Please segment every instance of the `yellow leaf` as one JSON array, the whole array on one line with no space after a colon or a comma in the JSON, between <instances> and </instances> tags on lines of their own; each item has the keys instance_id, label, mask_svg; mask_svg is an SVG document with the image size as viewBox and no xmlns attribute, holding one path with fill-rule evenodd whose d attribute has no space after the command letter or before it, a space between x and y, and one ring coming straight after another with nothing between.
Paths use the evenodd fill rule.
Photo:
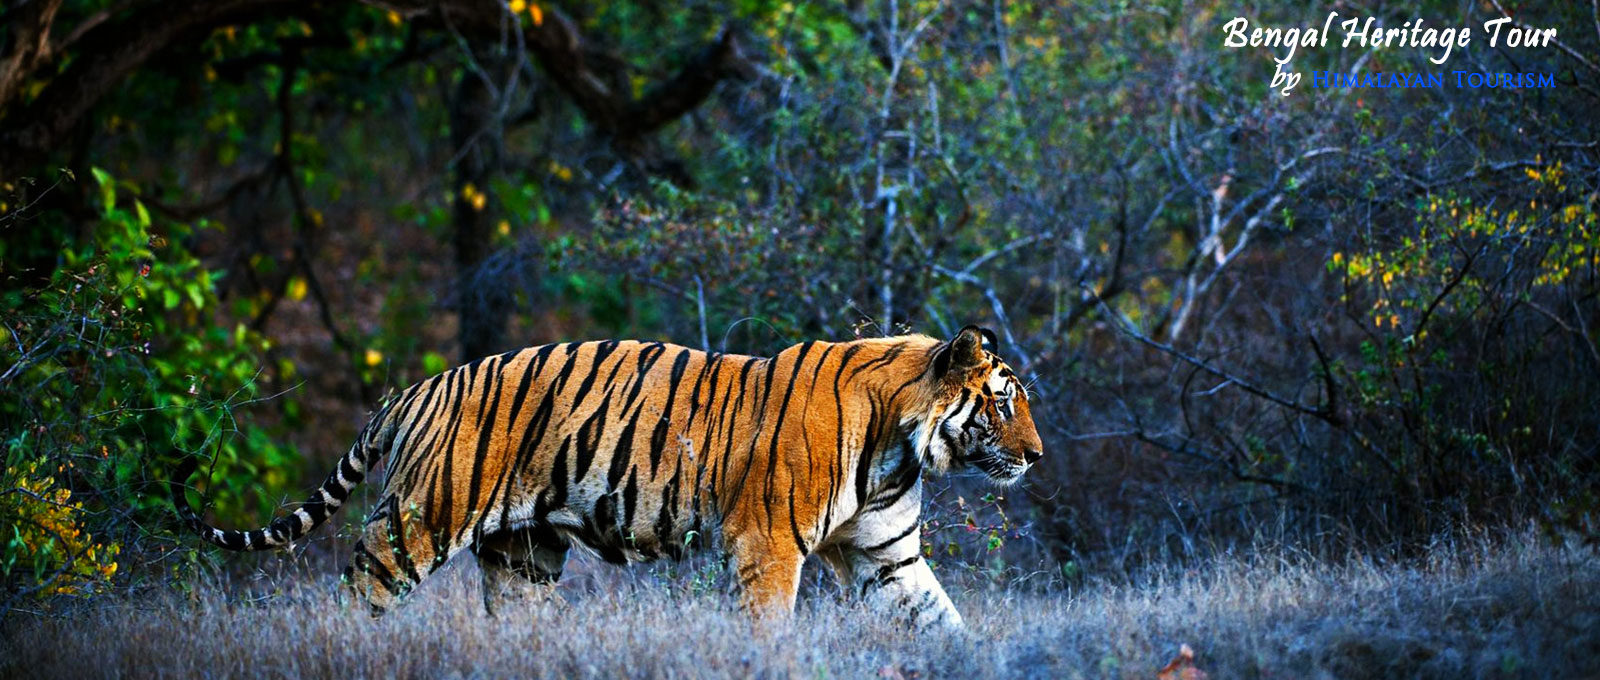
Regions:
<instances>
[{"instance_id":1,"label":"yellow leaf","mask_svg":"<svg viewBox=\"0 0 1600 680\"><path fill-rule=\"evenodd\" d=\"M286 294L289 299L293 301L301 301L306 297L308 290L308 285L306 280L302 277L292 277L287 286Z\"/></svg>"},{"instance_id":2,"label":"yellow leaf","mask_svg":"<svg viewBox=\"0 0 1600 680\"><path fill-rule=\"evenodd\" d=\"M376 366L383 361L383 354L375 349L369 348L365 350L364 360L367 366Z\"/></svg>"},{"instance_id":3,"label":"yellow leaf","mask_svg":"<svg viewBox=\"0 0 1600 680\"><path fill-rule=\"evenodd\" d=\"M510 0L508 7L513 14L519 14L525 9L526 5L525 0Z\"/></svg>"},{"instance_id":4,"label":"yellow leaf","mask_svg":"<svg viewBox=\"0 0 1600 680\"><path fill-rule=\"evenodd\" d=\"M393 26L399 26L402 22L402 17L397 11L391 10L387 14L387 19Z\"/></svg>"},{"instance_id":5,"label":"yellow leaf","mask_svg":"<svg viewBox=\"0 0 1600 680\"><path fill-rule=\"evenodd\" d=\"M486 204L486 195L480 191L472 183L468 183L461 189L461 196L475 211L479 211L483 210Z\"/></svg>"}]
</instances>

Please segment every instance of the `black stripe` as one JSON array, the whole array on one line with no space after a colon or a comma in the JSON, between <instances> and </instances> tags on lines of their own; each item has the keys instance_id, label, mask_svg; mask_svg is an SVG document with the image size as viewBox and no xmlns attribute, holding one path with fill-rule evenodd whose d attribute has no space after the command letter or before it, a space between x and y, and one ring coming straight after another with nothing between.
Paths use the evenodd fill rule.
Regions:
<instances>
[{"instance_id":1,"label":"black stripe","mask_svg":"<svg viewBox=\"0 0 1600 680\"><path fill-rule=\"evenodd\" d=\"M351 462L351 456L348 454L339 460L339 471L346 481L349 482L352 488L364 480L365 473L356 470Z\"/></svg>"},{"instance_id":2,"label":"black stripe","mask_svg":"<svg viewBox=\"0 0 1600 680\"><path fill-rule=\"evenodd\" d=\"M662 411L662 415L653 431L649 454L651 465L651 479L655 477L665 445L675 397L684 374L691 351L683 348L675 357L670 373L667 398Z\"/></svg>"},{"instance_id":3,"label":"black stripe","mask_svg":"<svg viewBox=\"0 0 1600 680\"><path fill-rule=\"evenodd\" d=\"M921 557L914 555L895 563L881 567L875 575L863 583L860 595L864 596L874 587L883 586L897 578L893 575L900 570L915 563Z\"/></svg>"},{"instance_id":4,"label":"black stripe","mask_svg":"<svg viewBox=\"0 0 1600 680\"><path fill-rule=\"evenodd\" d=\"M810 380L804 406L801 411L803 449L807 472L807 489L816 487L816 460L813 456L814 450L810 438L810 429L803 424L811 422L810 411L815 402L814 396L828 357L838 345L827 343L823 353L816 359L815 367ZM824 497L823 521L825 525L831 512L834 488L830 488ZM824 527L818 537L826 537L828 528ZM815 517L811 528L816 529Z\"/></svg>"},{"instance_id":5,"label":"black stripe","mask_svg":"<svg viewBox=\"0 0 1600 680\"><path fill-rule=\"evenodd\" d=\"M451 415L447 423L450 428L450 434L444 445L442 462L437 468L441 481L439 486L441 498L437 503L433 502L433 487L430 486L428 509L439 508L442 516L434 519L439 527L450 527L453 510L453 485L451 481L454 470L454 459L457 449L457 440L461 431L461 413L463 405L476 384L476 373L482 360L469 364L467 385L456 397L452 406ZM478 417L481 418L482 399L480 402L480 412Z\"/></svg>"},{"instance_id":6,"label":"black stripe","mask_svg":"<svg viewBox=\"0 0 1600 680\"><path fill-rule=\"evenodd\" d=\"M869 474L875 447L874 437L877 426L878 415L877 404L875 400L869 400L869 418L863 438L863 444L858 458L855 479L855 492L858 510L864 506L867 500Z\"/></svg>"},{"instance_id":7,"label":"black stripe","mask_svg":"<svg viewBox=\"0 0 1600 680\"><path fill-rule=\"evenodd\" d=\"M448 393L454 373L448 372L429 379L426 393L414 412L407 410L401 412L401 420L394 437L395 449L388 465L388 476L390 480L403 479L404 471L416 463L415 454L421 452L412 440L429 432L437 410L448 401ZM441 393L447 398L441 400Z\"/></svg>"},{"instance_id":8,"label":"black stripe","mask_svg":"<svg viewBox=\"0 0 1600 680\"><path fill-rule=\"evenodd\" d=\"M855 368L851 373L850 377L853 378L864 371L893 362L904 350L904 344L902 343L890 347L884 354L877 358L870 360Z\"/></svg>"},{"instance_id":9,"label":"black stripe","mask_svg":"<svg viewBox=\"0 0 1600 680\"><path fill-rule=\"evenodd\" d=\"M922 592L921 600L915 605L911 607L908 618L907 624L915 626L923 611L937 601L932 590Z\"/></svg>"},{"instance_id":10,"label":"black stripe","mask_svg":"<svg viewBox=\"0 0 1600 680\"><path fill-rule=\"evenodd\" d=\"M501 470L485 503L486 508L499 504L502 508L501 519L509 510L512 500L511 478L522 468L531 449L530 439L533 435L532 421L537 418L537 413L521 428L522 436L516 448L513 463ZM554 345L546 345L536 351L523 368L523 373L506 422L508 436L518 425L527 394L532 383L544 365L545 360L553 350ZM480 531L488 511L475 524L475 531ZM541 406L547 405L552 397L547 389Z\"/></svg>"},{"instance_id":11,"label":"black stripe","mask_svg":"<svg viewBox=\"0 0 1600 680\"><path fill-rule=\"evenodd\" d=\"M898 466L894 477L884 481L884 488L891 490L888 496L880 496L869 503L866 509L868 511L890 507L906 494L910 489L914 488L920 476L921 468L908 441L902 441L902 460Z\"/></svg>"},{"instance_id":12,"label":"black stripe","mask_svg":"<svg viewBox=\"0 0 1600 680\"><path fill-rule=\"evenodd\" d=\"M629 377L633 382L632 388L624 402L624 408L631 406L639 394L645 381L645 377L652 368L659 356L665 352L663 343L656 342L645 347L638 355L638 364L634 375Z\"/></svg>"},{"instance_id":13,"label":"black stripe","mask_svg":"<svg viewBox=\"0 0 1600 680\"><path fill-rule=\"evenodd\" d=\"M791 475L789 495L789 518L792 536L802 557L809 554L809 549L804 539L801 534L795 514L795 500L794 498L795 486L793 477Z\"/></svg>"},{"instance_id":14,"label":"black stripe","mask_svg":"<svg viewBox=\"0 0 1600 680\"><path fill-rule=\"evenodd\" d=\"M919 528L920 523L914 520L908 527L891 538L863 549L866 552L875 552L880 551L889 547L900 541L914 532Z\"/></svg>"},{"instance_id":15,"label":"black stripe","mask_svg":"<svg viewBox=\"0 0 1600 680\"><path fill-rule=\"evenodd\" d=\"M764 497L769 527L772 522L773 483L775 476L780 438L795 385L798 379L804 359L816 342L808 341L802 345L792 367L785 390L784 396L777 413L777 417L773 430L769 452L766 486ZM766 384L769 392L774 372L769 372Z\"/></svg>"},{"instance_id":16,"label":"black stripe","mask_svg":"<svg viewBox=\"0 0 1600 680\"><path fill-rule=\"evenodd\" d=\"M535 352L534 356L530 363L532 363L532 370L535 374L540 373L557 346L557 344L548 344L538 348Z\"/></svg>"},{"instance_id":17,"label":"black stripe","mask_svg":"<svg viewBox=\"0 0 1600 680\"><path fill-rule=\"evenodd\" d=\"M565 506L568 494L567 459L572 439L568 436L564 438L552 462L548 490L550 494L548 504L541 507L536 506L535 512L537 517L541 519L550 511ZM542 491L539 498L543 499L545 495Z\"/></svg>"},{"instance_id":18,"label":"black stripe","mask_svg":"<svg viewBox=\"0 0 1600 680\"><path fill-rule=\"evenodd\" d=\"M480 407L479 428L479 436L474 457L467 502L465 510L469 515L478 509L478 501L483 485L483 470L490 442L493 437L504 385L504 372L502 364L495 362L492 375L485 377L494 381L494 393L486 408ZM464 522L461 531L457 533L457 541L468 525L478 522ZM447 521L440 525L445 528L450 527ZM486 419L482 414L486 409L487 413Z\"/></svg>"},{"instance_id":19,"label":"black stripe","mask_svg":"<svg viewBox=\"0 0 1600 680\"><path fill-rule=\"evenodd\" d=\"M594 384L604 360L613 352L617 345L617 341L605 341L597 345L594 356L591 360L591 366L584 379L575 393L572 402L572 411L575 412Z\"/></svg>"},{"instance_id":20,"label":"black stripe","mask_svg":"<svg viewBox=\"0 0 1600 680\"><path fill-rule=\"evenodd\" d=\"M350 491L341 484L338 477L328 477L327 481L322 483L322 493L328 494L328 498L334 499L334 501L344 502L344 499L350 498ZM345 463L341 460L341 466Z\"/></svg>"},{"instance_id":21,"label":"black stripe","mask_svg":"<svg viewBox=\"0 0 1600 680\"><path fill-rule=\"evenodd\" d=\"M591 415L579 429L576 454L574 481L581 481L585 476L591 464L603 436L605 422L611 395L609 391L601 399L599 408Z\"/></svg>"},{"instance_id":22,"label":"black stripe","mask_svg":"<svg viewBox=\"0 0 1600 680\"><path fill-rule=\"evenodd\" d=\"M729 426L728 431L724 439L724 448L719 467L723 474L727 474L731 452L736 438L732 436L733 430L737 427L738 417L742 411L745 399L748 394L747 384L749 375L759 360L749 359L744 364L740 372L739 383L736 389L731 383L728 392L729 396L737 394L738 398L735 402L733 414L729 419L733 424ZM730 488L728 496L729 502L742 493L743 477L748 475L749 461L747 460L739 484ZM719 512L726 512L726 508L718 507Z\"/></svg>"},{"instance_id":23,"label":"black stripe","mask_svg":"<svg viewBox=\"0 0 1600 680\"><path fill-rule=\"evenodd\" d=\"M656 538L656 542L662 552L675 559L681 557L682 549L672 539L673 533L673 508L675 504L674 494L679 478L679 474L676 470L674 474L662 488L658 516L653 528Z\"/></svg>"},{"instance_id":24,"label":"black stripe","mask_svg":"<svg viewBox=\"0 0 1600 680\"><path fill-rule=\"evenodd\" d=\"M624 510L622 527L632 528L638 496L637 468L630 466L627 484L623 492Z\"/></svg>"},{"instance_id":25,"label":"black stripe","mask_svg":"<svg viewBox=\"0 0 1600 680\"><path fill-rule=\"evenodd\" d=\"M636 410L632 418L620 433L613 451L609 466L607 478L607 493L611 493L617 488L628 469L631 455L631 449L640 413Z\"/></svg>"},{"instance_id":26,"label":"black stripe","mask_svg":"<svg viewBox=\"0 0 1600 680\"><path fill-rule=\"evenodd\" d=\"M390 545L396 560L396 564L407 576L412 584L420 583L421 577L416 568L405 542L404 534L406 530L403 517L398 508L398 497L390 496L390 502L391 506L389 520L390 531L388 537Z\"/></svg>"},{"instance_id":27,"label":"black stripe","mask_svg":"<svg viewBox=\"0 0 1600 680\"><path fill-rule=\"evenodd\" d=\"M712 370L712 366L715 359L715 355L707 355L697 375L694 387L690 396L690 410L684 426L686 431L690 428L701 406L702 387L706 377Z\"/></svg>"},{"instance_id":28,"label":"black stripe","mask_svg":"<svg viewBox=\"0 0 1600 680\"><path fill-rule=\"evenodd\" d=\"M846 368L853 357L864 346L858 343L848 347L843 354L833 381L833 401L836 410L835 453L834 465L830 472L830 489L828 510L825 519L824 538L828 533L827 523L831 523L832 509L839 489L843 482L844 469L845 427L845 420L842 397L840 391L840 381Z\"/></svg>"},{"instance_id":29,"label":"black stripe","mask_svg":"<svg viewBox=\"0 0 1600 680\"><path fill-rule=\"evenodd\" d=\"M648 452L651 479L654 479L661 458L665 448L670 420L670 410L658 418L657 423L652 432Z\"/></svg>"},{"instance_id":30,"label":"black stripe","mask_svg":"<svg viewBox=\"0 0 1600 680\"><path fill-rule=\"evenodd\" d=\"M888 399L888 403L894 404L902 391L909 387L922 381L923 379L923 374L919 373L905 382L892 393Z\"/></svg>"},{"instance_id":31,"label":"black stripe","mask_svg":"<svg viewBox=\"0 0 1600 680\"><path fill-rule=\"evenodd\" d=\"M370 576L390 594L399 594L398 587L393 575L379 559L358 542L355 547L350 566L346 571L350 572L359 571Z\"/></svg>"},{"instance_id":32,"label":"black stripe","mask_svg":"<svg viewBox=\"0 0 1600 680\"><path fill-rule=\"evenodd\" d=\"M565 359L562 370L558 374L552 388L553 391L559 392L563 390L575 367L579 356L578 350L579 345L575 343L566 343L562 345L565 355Z\"/></svg>"}]
</instances>

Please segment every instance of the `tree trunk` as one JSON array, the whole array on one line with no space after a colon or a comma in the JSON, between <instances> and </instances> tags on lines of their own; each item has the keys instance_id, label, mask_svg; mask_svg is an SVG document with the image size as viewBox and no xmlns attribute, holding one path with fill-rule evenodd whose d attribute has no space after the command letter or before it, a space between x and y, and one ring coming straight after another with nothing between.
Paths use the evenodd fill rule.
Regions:
<instances>
[{"instance_id":1,"label":"tree trunk","mask_svg":"<svg viewBox=\"0 0 1600 680\"><path fill-rule=\"evenodd\" d=\"M460 155L456 167L453 217L455 257L457 271L456 304L459 315L459 338L462 361L469 361L500 351L504 326L504 290L500 283L480 276L480 266L490 252L491 212L488 203L488 185L499 162L501 139L501 121L497 120L497 103L482 73L467 68L462 74L451 109L452 148ZM492 58L481 52L474 57L486 66Z\"/></svg>"}]
</instances>

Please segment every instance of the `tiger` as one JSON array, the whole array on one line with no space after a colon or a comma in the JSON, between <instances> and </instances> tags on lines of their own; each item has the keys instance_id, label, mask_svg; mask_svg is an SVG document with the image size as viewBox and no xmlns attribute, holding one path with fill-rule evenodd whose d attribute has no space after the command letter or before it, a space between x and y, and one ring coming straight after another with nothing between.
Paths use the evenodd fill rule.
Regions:
<instances>
[{"instance_id":1,"label":"tiger","mask_svg":"<svg viewBox=\"0 0 1600 680\"><path fill-rule=\"evenodd\" d=\"M921 334L797 344L766 358L703 351L666 343L610 340L542 345L484 358L430 377L392 396L375 413L320 487L295 510L255 530L223 530L205 523L190 505L183 484L198 465L192 457L169 484L182 521L205 542L236 552L291 548L350 500L352 491L387 454L386 478L341 578L342 589L379 616L463 549L472 552L481 568L483 605L491 617L522 598L551 598L573 545L616 565L670 558L718 545L739 593L740 604L756 621L791 614L804 560L816 554L851 595L918 628L964 625L961 617L923 557L920 534L924 475L975 470L997 485L1015 484L1044 454L1019 375L993 352L994 332L968 325L947 342Z\"/></svg>"}]
</instances>

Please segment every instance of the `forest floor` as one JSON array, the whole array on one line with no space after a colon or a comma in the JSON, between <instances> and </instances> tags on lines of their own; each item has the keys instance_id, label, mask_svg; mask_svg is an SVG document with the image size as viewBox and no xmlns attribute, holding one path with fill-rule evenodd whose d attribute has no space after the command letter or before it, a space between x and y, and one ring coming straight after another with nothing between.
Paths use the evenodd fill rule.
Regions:
<instances>
[{"instance_id":1,"label":"forest floor","mask_svg":"<svg viewBox=\"0 0 1600 680\"><path fill-rule=\"evenodd\" d=\"M672 585L572 586L559 601L496 618L486 617L478 596L476 566L454 564L424 584L406 605L380 619L331 603L332 569L310 577L303 566L96 601L53 614L10 613L0 632L0 677L473 677L1154 678L1185 644L1194 650L1193 666L1213 678L1600 677L1600 564L1593 549L1555 546L1529 533L1498 539L1438 541L1425 557L1404 564L1353 557L1335 565L1282 551L1254 551L1189 570L1167 569L1130 582L1095 581L1043 593L980 587L951 593L970 624L968 634L908 633L830 595L831 588L809 588L792 623L756 632L723 591L696 592L689 578Z\"/></svg>"}]
</instances>

